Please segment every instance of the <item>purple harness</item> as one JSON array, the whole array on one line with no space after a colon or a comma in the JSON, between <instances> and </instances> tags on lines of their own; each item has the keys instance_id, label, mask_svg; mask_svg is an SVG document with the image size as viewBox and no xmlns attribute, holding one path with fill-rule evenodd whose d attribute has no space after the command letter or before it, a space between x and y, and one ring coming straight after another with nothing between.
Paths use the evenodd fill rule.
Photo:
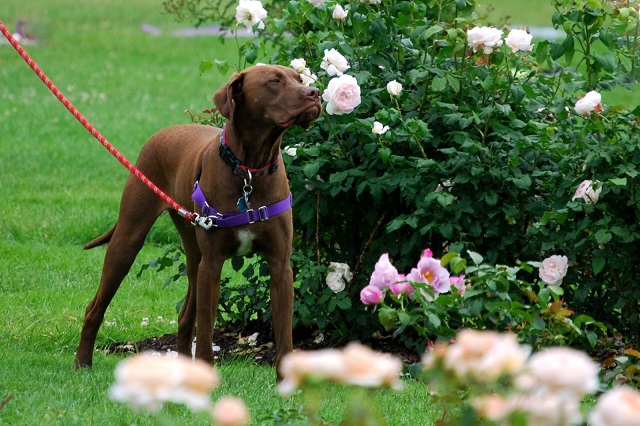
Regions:
<instances>
[{"instance_id":1,"label":"purple harness","mask_svg":"<svg viewBox=\"0 0 640 426\"><path fill-rule=\"evenodd\" d=\"M267 206L262 206L255 209L250 208L249 197L252 191L251 182L253 176L251 172L256 170L250 169L243 165L233 154L225 143L225 133L224 128L221 137L220 156L234 167L234 173L243 177L245 184L243 188L243 196L238 201L238 209L241 211L230 213L220 213L207 203L206 197L199 185L198 179L196 180L192 197L193 201L201 207L204 217L199 216L195 222L203 228L208 229L212 227L223 228L229 228L252 224L257 221L265 221L290 209L292 204L292 194L290 193L288 197L274 204ZM259 170L257 176L261 176L267 172L272 173L278 166L278 159L273 164L268 166L264 170ZM245 173L249 179L244 177ZM232 157L232 161L228 160Z\"/></svg>"},{"instance_id":2,"label":"purple harness","mask_svg":"<svg viewBox=\"0 0 640 426\"><path fill-rule=\"evenodd\" d=\"M292 194L283 200L268 206L263 206L256 209L249 209L245 211L230 213L219 213L212 207L208 203L197 181L194 186L193 199L202 209L202 213L211 221L211 226L219 228L228 228L251 224L257 221L263 221L267 220L271 217L283 213L291 208L292 202Z\"/></svg>"}]
</instances>

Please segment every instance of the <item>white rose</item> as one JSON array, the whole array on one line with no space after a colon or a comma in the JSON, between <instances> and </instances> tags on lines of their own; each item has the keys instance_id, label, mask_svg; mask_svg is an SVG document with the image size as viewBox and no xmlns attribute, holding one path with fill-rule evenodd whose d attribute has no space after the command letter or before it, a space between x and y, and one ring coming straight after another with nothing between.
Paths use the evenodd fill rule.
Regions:
<instances>
[{"instance_id":1,"label":"white rose","mask_svg":"<svg viewBox=\"0 0 640 426\"><path fill-rule=\"evenodd\" d=\"M531 43L532 39L532 35L527 32L526 30L515 29L510 31L510 32L505 40L505 43L514 53L518 51L532 51L533 47Z\"/></svg>"},{"instance_id":2,"label":"white rose","mask_svg":"<svg viewBox=\"0 0 640 426\"><path fill-rule=\"evenodd\" d=\"M485 27L476 27L467 31L468 43L475 53L479 48L483 49L484 53L488 54L492 53L494 49L500 47L503 43L501 38L503 32L493 27Z\"/></svg>"},{"instance_id":3,"label":"white rose","mask_svg":"<svg viewBox=\"0 0 640 426\"><path fill-rule=\"evenodd\" d=\"M326 112L331 115L339 115L351 113L361 102L360 94L361 90L356 79L348 75L342 75L339 77L334 77L329 83L322 96L327 103Z\"/></svg>"},{"instance_id":4,"label":"white rose","mask_svg":"<svg viewBox=\"0 0 640 426\"><path fill-rule=\"evenodd\" d=\"M438 184L437 189L436 187L435 192L442 192L446 187L449 192L450 192L452 186L453 188L454 184L451 180L447 180L443 182Z\"/></svg>"},{"instance_id":5,"label":"white rose","mask_svg":"<svg viewBox=\"0 0 640 426\"><path fill-rule=\"evenodd\" d=\"M575 112L579 115L584 117L588 117L592 111L597 113L602 112L601 96L598 92L594 91L590 91L582 98L577 101L574 107Z\"/></svg>"},{"instance_id":6,"label":"white rose","mask_svg":"<svg viewBox=\"0 0 640 426\"><path fill-rule=\"evenodd\" d=\"M293 147L291 147L287 146L286 148L285 146L284 152L288 155L293 157L296 156L297 152L297 148Z\"/></svg>"},{"instance_id":7,"label":"white rose","mask_svg":"<svg viewBox=\"0 0 640 426\"><path fill-rule=\"evenodd\" d=\"M328 286L334 293L338 293L344 290L345 286L345 281L350 282L353 276L348 265L344 263L331 262L328 269L328 274L326 278L326 283Z\"/></svg>"},{"instance_id":8,"label":"white rose","mask_svg":"<svg viewBox=\"0 0 640 426\"><path fill-rule=\"evenodd\" d=\"M378 121L374 121L372 129L372 132L375 134L381 135L385 133L389 130L389 126L388 125L384 125Z\"/></svg>"},{"instance_id":9,"label":"white rose","mask_svg":"<svg viewBox=\"0 0 640 426\"><path fill-rule=\"evenodd\" d=\"M262 29L265 27L263 21L267 16L267 11L264 9L260 0L240 0L239 4L236 9L236 13L235 18L239 24L244 24L249 31L252 31L254 25L259 24L257 28Z\"/></svg>"},{"instance_id":10,"label":"white rose","mask_svg":"<svg viewBox=\"0 0 640 426\"><path fill-rule=\"evenodd\" d=\"M594 204L598 202L602 187L600 186L596 189L593 188L594 182L590 180L584 180L578 187L572 198L572 201L578 198L582 198L587 204ZM599 183L597 180L595 183Z\"/></svg>"},{"instance_id":11,"label":"white rose","mask_svg":"<svg viewBox=\"0 0 640 426\"><path fill-rule=\"evenodd\" d=\"M346 19L348 14L347 10L343 9L341 5L336 5L336 6L333 11L332 15L333 19L340 21L342 21Z\"/></svg>"},{"instance_id":12,"label":"white rose","mask_svg":"<svg viewBox=\"0 0 640 426\"><path fill-rule=\"evenodd\" d=\"M386 87L389 94L393 96L397 96L401 93L402 89L402 85L395 80L393 80L388 83Z\"/></svg>"},{"instance_id":13,"label":"white rose","mask_svg":"<svg viewBox=\"0 0 640 426\"><path fill-rule=\"evenodd\" d=\"M539 276L541 280L550 286L557 286L561 285L563 278L566 276L568 267L568 260L566 256L553 255L545 259L542 263L542 265L539 270Z\"/></svg>"},{"instance_id":14,"label":"white rose","mask_svg":"<svg viewBox=\"0 0 640 426\"><path fill-rule=\"evenodd\" d=\"M316 83L318 77L314 74L312 74L309 68L304 68L304 69L300 74L300 75L302 79L302 83L306 86Z\"/></svg>"},{"instance_id":15,"label":"white rose","mask_svg":"<svg viewBox=\"0 0 640 426\"><path fill-rule=\"evenodd\" d=\"M330 76L340 76L350 67L346 58L335 49L324 49L324 55L323 60L321 64L321 68L325 70Z\"/></svg>"},{"instance_id":16,"label":"white rose","mask_svg":"<svg viewBox=\"0 0 640 426\"><path fill-rule=\"evenodd\" d=\"M302 58L295 58L297 59L293 59L290 63L291 68L292 68L299 73L303 73L306 68L306 60Z\"/></svg>"}]
</instances>

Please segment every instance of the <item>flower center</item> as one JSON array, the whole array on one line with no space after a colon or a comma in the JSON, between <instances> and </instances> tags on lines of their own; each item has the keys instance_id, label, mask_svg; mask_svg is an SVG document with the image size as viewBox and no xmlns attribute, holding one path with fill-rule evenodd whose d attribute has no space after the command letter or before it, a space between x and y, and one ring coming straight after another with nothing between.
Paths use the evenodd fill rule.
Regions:
<instances>
[{"instance_id":1,"label":"flower center","mask_svg":"<svg viewBox=\"0 0 640 426\"><path fill-rule=\"evenodd\" d=\"M435 277L435 274L430 270L425 270L422 272L422 276L427 280L430 284Z\"/></svg>"}]
</instances>

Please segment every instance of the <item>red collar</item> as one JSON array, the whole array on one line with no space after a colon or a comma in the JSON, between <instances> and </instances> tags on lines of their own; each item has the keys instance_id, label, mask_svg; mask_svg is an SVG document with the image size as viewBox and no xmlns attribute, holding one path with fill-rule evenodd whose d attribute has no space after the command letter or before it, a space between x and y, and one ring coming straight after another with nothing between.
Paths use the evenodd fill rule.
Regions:
<instances>
[{"instance_id":1,"label":"red collar","mask_svg":"<svg viewBox=\"0 0 640 426\"><path fill-rule=\"evenodd\" d=\"M226 142L226 126L223 126L222 132L220 138L220 143L219 154L224 161L232 166L234 174L235 174L245 179L249 179L252 177L261 176L265 174L272 174L278 169L280 160L280 155L278 154L273 162L261 168L251 168L243 164L234 154Z\"/></svg>"}]
</instances>

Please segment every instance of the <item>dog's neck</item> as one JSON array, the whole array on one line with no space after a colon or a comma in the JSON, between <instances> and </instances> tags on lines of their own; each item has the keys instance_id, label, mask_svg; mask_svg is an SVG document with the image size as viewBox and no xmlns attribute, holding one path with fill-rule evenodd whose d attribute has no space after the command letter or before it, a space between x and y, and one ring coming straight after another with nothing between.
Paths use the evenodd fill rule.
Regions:
<instances>
[{"instance_id":1,"label":"dog's neck","mask_svg":"<svg viewBox=\"0 0 640 426\"><path fill-rule=\"evenodd\" d=\"M225 136L225 142L239 161L247 167L254 169L260 169L266 167L276 161L280 153L280 147L283 133L285 129L275 126L266 131L256 131L256 126L241 126L241 130L228 121L224 128Z\"/></svg>"}]
</instances>

